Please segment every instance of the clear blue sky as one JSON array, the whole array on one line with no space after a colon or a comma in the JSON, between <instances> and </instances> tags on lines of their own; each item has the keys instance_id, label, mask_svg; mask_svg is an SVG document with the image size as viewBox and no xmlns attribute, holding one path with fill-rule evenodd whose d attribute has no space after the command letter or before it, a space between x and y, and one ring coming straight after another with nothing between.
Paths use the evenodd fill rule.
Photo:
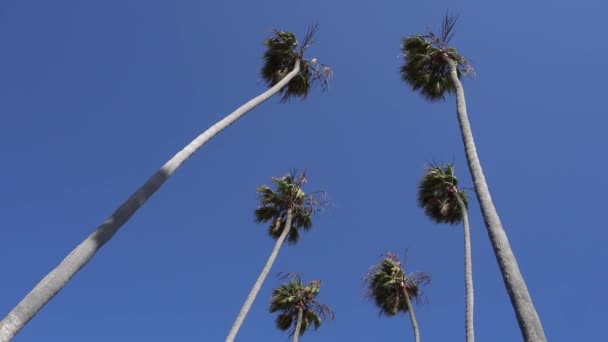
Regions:
<instances>
[{"instance_id":1,"label":"clear blue sky","mask_svg":"<svg viewBox=\"0 0 608 342\"><path fill-rule=\"evenodd\" d=\"M379 318L376 309L363 296L362 276L384 251L409 252L409 271L428 271L434 279L427 291L430 303L416 309L424 341L464 341L463 246L461 228L432 224L415 205L416 184L427 161L455 161L462 186L471 186L456 121L453 97L442 104L428 104L399 81L399 44L403 36L438 27L446 8L461 14L453 44L475 65L477 78L464 81L471 123L492 194L550 341L597 341L605 338L608 278L601 266L608 256L605 210L608 190L605 93L606 5L598 0L564 1L539 3L517 0L504 2L468 1L452 2L356 1L83 1L1 1L0 10L0 215L2 219L0 315L4 315L50 270L158 168L195 136L264 88L259 76L264 38L275 28L294 31L301 37L313 20L321 23L317 40L306 56L331 65L336 73L329 93L313 92L307 101L281 105L276 97L252 112L197 153L20 333L14 341L222 341L273 245L264 225L254 224L255 187L294 168L308 169L308 190L327 190L332 205L296 246L284 247L272 272L299 272L304 280L323 279L324 285L319 300L334 308L336 319L316 332L308 332L303 341L359 341L412 340L408 317ZM471 218L476 310L476 334L479 341L516 341L522 339L475 201L471 203ZM267 310L270 292L280 281L270 276L236 339L243 341L287 341L287 336L277 331Z\"/></svg>"}]
</instances>

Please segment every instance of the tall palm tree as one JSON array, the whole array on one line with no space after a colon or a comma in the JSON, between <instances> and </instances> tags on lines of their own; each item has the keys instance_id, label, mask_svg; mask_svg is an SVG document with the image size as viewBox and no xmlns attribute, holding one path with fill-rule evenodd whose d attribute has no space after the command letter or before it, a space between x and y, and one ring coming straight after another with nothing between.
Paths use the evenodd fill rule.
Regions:
<instances>
[{"instance_id":1,"label":"tall palm tree","mask_svg":"<svg viewBox=\"0 0 608 342\"><path fill-rule=\"evenodd\" d=\"M302 336L311 325L316 331L325 319L333 319L334 315L329 307L316 301L315 298L319 294L321 281L314 280L304 287L299 276L295 274L288 274L289 281L273 290L271 300L269 311L272 313L279 312L276 318L276 327L283 331L287 331L293 326L290 336L293 336L293 341L297 342L300 336Z\"/></svg>"},{"instance_id":2,"label":"tall palm tree","mask_svg":"<svg viewBox=\"0 0 608 342\"><path fill-rule=\"evenodd\" d=\"M466 342L474 342L474 321L473 317L474 295L472 276L471 245L469 224L467 211L468 209L468 200L465 192L461 191L458 187L458 180L454 174L454 167L450 164L442 166L432 165L428 167L419 184L418 191L418 203L420 207L424 209L427 216L438 223L459 224L462 220L464 233L465 275L466 300L465 311L465 320Z\"/></svg>"},{"instance_id":3,"label":"tall palm tree","mask_svg":"<svg viewBox=\"0 0 608 342\"><path fill-rule=\"evenodd\" d=\"M264 267L252 288L237 317L226 339L227 342L232 342L235 338L261 287L278 255L279 251L285 240L290 244L298 243L300 229L307 231L312 228L312 214L324 205L324 198L315 194L307 194L302 190L302 186L307 183L305 174L293 172L280 178L271 178L277 188L276 192L266 185L259 186L257 190L261 205L254 211L257 223L270 222L268 233L276 241L274 247Z\"/></svg>"},{"instance_id":4,"label":"tall palm tree","mask_svg":"<svg viewBox=\"0 0 608 342\"><path fill-rule=\"evenodd\" d=\"M372 266L364 278L368 289L368 297L373 300L375 304L379 309L380 315L391 317L400 312L409 314L414 336L416 342L420 342L420 336L418 324L416 319L412 302L421 303L423 296L422 287L430 282L430 277L427 273L421 272L415 272L407 274L404 267L395 254L391 253L387 253L378 264Z\"/></svg>"},{"instance_id":5,"label":"tall palm tree","mask_svg":"<svg viewBox=\"0 0 608 342\"><path fill-rule=\"evenodd\" d=\"M282 101L285 102L292 98L305 98L314 83L319 83L323 90L327 89L329 80L332 75L329 67L319 63L314 58L309 61L304 58L304 53L311 44L318 25L314 25L308 30L302 44L298 43L293 32L274 31L272 36L265 40L266 49L261 75L269 87L267 91L252 99L212 126L196 138L169 160L90 235L81 243L54 269L41 280L34 288L0 323L0 341L10 341L38 311L60 291L68 282L94 255L135 213L166 181L178 168L200 148L216 135L247 113L277 93L283 93Z\"/></svg>"},{"instance_id":6,"label":"tall palm tree","mask_svg":"<svg viewBox=\"0 0 608 342\"><path fill-rule=\"evenodd\" d=\"M456 94L457 114L469 168L490 240L523 336L525 341L546 341L541 322L537 313L499 217L490 195L477 152L467 114L464 90L460 80L463 75L472 74L473 71L466 59L459 54L456 49L448 45L454 33L454 26L457 20L455 16L445 15L440 36L431 32L407 37L403 40L402 49L405 61L400 71L402 80L410 85L413 90L418 90L423 97L431 101L443 100L446 94Z\"/></svg>"}]
</instances>

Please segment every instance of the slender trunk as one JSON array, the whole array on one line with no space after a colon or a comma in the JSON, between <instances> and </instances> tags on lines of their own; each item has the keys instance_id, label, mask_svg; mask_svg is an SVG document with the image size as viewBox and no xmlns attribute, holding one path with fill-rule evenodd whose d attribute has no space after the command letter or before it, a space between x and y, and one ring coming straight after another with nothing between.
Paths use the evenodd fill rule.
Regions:
<instances>
[{"instance_id":1,"label":"slender trunk","mask_svg":"<svg viewBox=\"0 0 608 342\"><path fill-rule=\"evenodd\" d=\"M281 247L290 230L292 218L292 208L287 211L286 223L281 234L277 240L273 249L264 267L251 290L246 300L237 316L235 321L225 341L230 342L234 341L237 334L261 287L271 268L277 257Z\"/></svg>"},{"instance_id":2,"label":"slender trunk","mask_svg":"<svg viewBox=\"0 0 608 342\"><path fill-rule=\"evenodd\" d=\"M472 263L471 248L470 231L467 208L461 198L456 193L456 197L462 213L464 236L464 253L465 283L466 294L465 311L465 322L466 342L474 342L475 339L474 334L474 294L472 274Z\"/></svg>"},{"instance_id":3,"label":"slender trunk","mask_svg":"<svg viewBox=\"0 0 608 342\"><path fill-rule=\"evenodd\" d=\"M303 318L303 310L300 306L300 308L298 308L298 317L296 327L294 333L294 335L293 342L298 342L300 334L301 326Z\"/></svg>"},{"instance_id":4,"label":"slender trunk","mask_svg":"<svg viewBox=\"0 0 608 342\"><path fill-rule=\"evenodd\" d=\"M196 138L167 162L151 177L147 181L89 236L81 243L54 269L43 278L34 288L0 323L0 342L9 342L39 310L57 294L82 267L86 265L98 250L108 241L163 184L179 167L201 147L216 135L252 109L261 104L279 91L294 77L300 72L300 62L296 61L294 69L277 84L258 96L252 99L212 126Z\"/></svg>"},{"instance_id":5,"label":"slender trunk","mask_svg":"<svg viewBox=\"0 0 608 342\"><path fill-rule=\"evenodd\" d=\"M406 304L411 322L413 330L415 341L416 342L420 342L420 337L418 325L414 312L413 306L406 288L405 283L402 288L406 302Z\"/></svg>"},{"instance_id":6,"label":"slender trunk","mask_svg":"<svg viewBox=\"0 0 608 342\"><path fill-rule=\"evenodd\" d=\"M453 60L446 58L450 66L450 76L456 90L457 102L457 113L469 168L490 240L509 296L525 342L535 342L546 341L542 325L533 303L509 242L491 198L490 194L477 153L466 110L466 105L463 87L457 76L456 64Z\"/></svg>"}]
</instances>

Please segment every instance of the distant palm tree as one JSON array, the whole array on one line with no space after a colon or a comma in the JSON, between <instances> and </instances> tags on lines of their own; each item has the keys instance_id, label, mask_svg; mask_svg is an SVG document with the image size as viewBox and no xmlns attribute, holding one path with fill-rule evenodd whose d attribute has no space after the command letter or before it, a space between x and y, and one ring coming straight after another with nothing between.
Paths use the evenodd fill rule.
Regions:
<instances>
[{"instance_id":1,"label":"distant palm tree","mask_svg":"<svg viewBox=\"0 0 608 342\"><path fill-rule=\"evenodd\" d=\"M380 310L380 315L384 315L390 317L395 315L399 312L405 313L409 313L415 339L416 342L420 342L420 335L417 321L414 312L412 301L420 303L423 296L422 287L430 282L430 277L427 273L421 272L407 274L404 267L395 254L391 253L387 253L379 263L370 268L364 279L367 285L368 291L368 297L373 300L375 304Z\"/></svg>"},{"instance_id":2,"label":"distant palm tree","mask_svg":"<svg viewBox=\"0 0 608 342\"><path fill-rule=\"evenodd\" d=\"M296 274L289 274L286 278L290 278L288 282L274 289L272 293L271 301L269 311L272 313L279 312L276 318L276 327L283 331L287 331L293 326L290 336L293 336L293 341L297 342L300 336L302 336L309 327L313 326L316 331L325 319L334 319L334 315L329 307L316 301L315 297L319 294L321 282L317 280L311 281L308 285L304 286L301 281L300 277Z\"/></svg>"},{"instance_id":3,"label":"distant palm tree","mask_svg":"<svg viewBox=\"0 0 608 342\"><path fill-rule=\"evenodd\" d=\"M308 60L304 59L304 53L311 44L318 25L313 25L308 31L302 44L298 44L293 33L282 31L274 31L273 35L265 41L267 49L264 55L264 64L261 75L270 88L266 91L248 102L206 130L168 161L87 238L72 251L57 267L44 277L24 299L0 322L0 341L10 341L37 312L61 290L68 282L94 255L135 213L187 159L212 138L245 114L279 92L283 94L282 101L286 102L292 97L305 99L313 83L319 83L323 89L327 89L329 80L332 75L331 70L328 66L318 63L316 59Z\"/></svg>"},{"instance_id":4,"label":"distant palm tree","mask_svg":"<svg viewBox=\"0 0 608 342\"><path fill-rule=\"evenodd\" d=\"M307 231L312 228L312 214L324 205L324 197L307 194L302 190L302 186L307 183L305 174L293 172L280 178L272 178L277 188L276 192L265 185L258 187L257 191L259 195L260 205L255 211L256 222L270 222L269 235L276 240L275 245L262 271L256 281L240 311L226 339L227 342L232 342L240 328L275 260L283 243L287 239L288 244L294 244L298 242L300 229Z\"/></svg>"},{"instance_id":5,"label":"distant palm tree","mask_svg":"<svg viewBox=\"0 0 608 342\"><path fill-rule=\"evenodd\" d=\"M474 321L473 316L474 296L472 274L470 231L467 211L468 209L468 200L465 192L458 189L458 180L454 174L454 167L450 164L442 166L433 165L428 167L419 184L418 191L418 204L432 220L438 223L444 223L455 224L463 222L464 238L465 270L466 303L465 312L465 320L466 342L474 342Z\"/></svg>"},{"instance_id":6,"label":"distant palm tree","mask_svg":"<svg viewBox=\"0 0 608 342\"><path fill-rule=\"evenodd\" d=\"M448 46L454 33L453 29L458 17L446 15L443 22L441 34L438 36L431 32L407 37L403 40L402 49L405 61L401 69L401 79L411 86L413 90L418 90L423 97L431 101L443 100L446 94L456 94L457 113L466 155L474 186L493 249L498 262L501 273L525 341L546 341L541 322L536 311L524 280L492 200L478 156L466 110L464 91L460 78L464 75L473 74L473 70L465 58L460 55L455 48Z\"/></svg>"}]
</instances>

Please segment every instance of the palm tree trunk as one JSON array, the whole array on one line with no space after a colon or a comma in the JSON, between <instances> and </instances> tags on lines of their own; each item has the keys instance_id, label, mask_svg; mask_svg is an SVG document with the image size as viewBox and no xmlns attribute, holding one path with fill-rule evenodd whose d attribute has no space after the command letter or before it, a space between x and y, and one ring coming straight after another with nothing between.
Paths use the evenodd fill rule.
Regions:
<instances>
[{"instance_id":1,"label":"palm tree trunk","mask_svg":"<svg viewBox=\"0 0 608 342\"><path fill-rule=\"evenodd\" d=\"M236 319L225 341L230 342L234 341L237 334L261 287L271 268L277 257L281 247L290 230L292 218L292 209L288 209L286 217L285 225L281 234L277 240L273 249L264 267L251 290Z\"/></svg>"},{"instance_id":2,"label":"palm tree trunk","mask_svg":"<svg viewBox=\"0 0 608 342\"><path fill-rule=\"evenodd\" d=\"M546 341L542 325L534 306L525 282L519 268L515 257L492 200L477 153L469 121L467 116L466 105L463 86L457 76L456 63L451 58L446 58L450 66L450 76L456 90L457 102L457 113L469 168L490 240L509 296L525 342L542 342Z\"/></svg>"},{"instance_id":3,"label":"palm tree trunk","mask_svg":"<svg viewBox=\"0 0 608 342\"><path fill-rule=\"evenodd\" d=\"M296 327L294 333L294 335L293 342L298 342L300 334L301 326L303 318L303 310L302 308L298 308L298 317Z\"/></svg>"},{"instance_id":4,"label":"palm tree trunk","mask_svg":"<svg viewBox=\"0 0 608 342\"><path fill-rule=\"evenodd\" d=\"M474 334L474 294L472 274L472 263L471 248L470 231L467 208L461 198L456 194L456 198L460 207L462 214L464 235L465 275L466 302L465 307L465 320L466 342L474 342L475 339Z\"/></svg>"},{"instance_id":5,"label":"palm tree trunk","mask_svg":"<svg viewBox=\"0 0 608 342\"><path fill-rule=\"evenodd\" d=\"M180 151L165 164L141 187L90 235L71 252L56 268L46 275L22 301L0 322L0 342L9 342L39 310L57 294L82 267L86 265L98 250L107 242L164 183L180 166L200 148L217 134L232 124L246 113L264 102L278 92L292 79L300 72L300 61L296 60L294 69L275 85L263 93L249 101L209 128Z\"/></svg>"},{"instance_id":6,"label":"palm tree trunk","mask_svg":"<svg viewBox=\"0 0 608 342\"><path fill-rule=\"evenodd\" d=\"M411 322L411 323L413 330L415 341L416 342L420 342L420 337L418 325L414 312L413 306L411 302L410 297L407 291L406 286L402 286L404 287L402 288L406 302L406 304Z\"/></svg>"}]
</instances>

